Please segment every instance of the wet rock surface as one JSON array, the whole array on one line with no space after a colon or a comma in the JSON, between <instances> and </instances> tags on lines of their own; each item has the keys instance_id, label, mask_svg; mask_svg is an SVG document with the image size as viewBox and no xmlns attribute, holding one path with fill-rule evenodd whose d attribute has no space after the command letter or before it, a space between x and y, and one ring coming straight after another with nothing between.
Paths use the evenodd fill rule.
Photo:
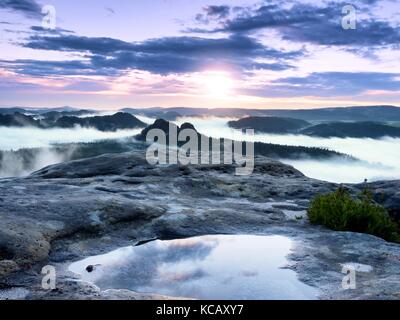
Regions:
<instances>
[{"instance_id":1,"label":"wet rock surface","mask_svg":"<svg viewBox=\"0 0 400 320\"><path fill-rule=\"evenodd\" d=\"M334 299L342 298L369 299L398 299L400 291L400 246L372 236L347 232L334 232L322 227L309 225L305 214L311 197L334 190L338 185L308 178L292 167L263 157L257 157L254 173L249 176L234 176L235 169L233 165L182 166L178 165L149 165L145 159L143 150L103 156L60 164L45 168L24 179L0 179L0 283L10 288L22 288L28 291L23 298L30 299L140 299L167 298L155 295L146 295L123 290L110 290L104 292L92 285L78 281L66 268L67 264L91 255L102 254L122 246L133 245L154 238L165 240L211 234L235 234L284 235L294 239L296 246L290 256L291 264L287 267L296 270L300 280L319 289L321 298ZM399 181L370 183L375 199L387 206L394 216L399 212ZM341 286L343 277L342 266L349 263L357 263L372 266L372 272L359 272L356 290L343 290ZM44 265L54 265L57 271L57 290L43 290L41 270ZM364 185L347 185L353 193L362 189Z\"/></svg>"}]
</instances>

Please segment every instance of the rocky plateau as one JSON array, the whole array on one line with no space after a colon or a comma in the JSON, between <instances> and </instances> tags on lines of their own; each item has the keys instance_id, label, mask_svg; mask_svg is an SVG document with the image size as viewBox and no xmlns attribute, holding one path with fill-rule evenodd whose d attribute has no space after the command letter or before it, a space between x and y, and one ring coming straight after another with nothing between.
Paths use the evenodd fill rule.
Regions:
<instances>
[{"instance_id":1,"label":"rocky plateau","mask_svg":"<svg viewBox=\"0 0 400 320\"><path fill-rule=\"evenodd\" d=\"M247 176L235 176L235 165L149 165L142 150L118 154L107 154L91 158L63 163L44 168L25 178L0 179L0 298L23 299L172 299L156 294L145 294L124 290L102 290L91 284L80 281L66 269L68 264L92 255L102 254L120 247L155 238L165 240L212 234L285 235L296 243L289 257L290 264L285 267L295 270L300 280L318 289L320 299L400 299L400 245L387 242L371 235L348 232L337 232L308 223L306 212L310 200L316 195L334 190L338 185L308 178L291 166L260 156L256 157L254 174ZM374 192L375 200L385 206L393 217L399 219L400 205L400 181L373 182L367 186ZM372 266L372 271L358 274L357 290L342 290L342 267L346 262ZM54 265L57 271L57 289L43 290L41 270L44 265ZM345 185L354 194L366 185Z\"/></svg>"}]
</instances>

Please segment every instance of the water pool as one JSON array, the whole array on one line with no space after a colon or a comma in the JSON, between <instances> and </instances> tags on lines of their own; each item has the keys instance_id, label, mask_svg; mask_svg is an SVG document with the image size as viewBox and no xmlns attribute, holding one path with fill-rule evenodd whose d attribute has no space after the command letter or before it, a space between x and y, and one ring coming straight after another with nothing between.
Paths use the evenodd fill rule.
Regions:
<instances>
[{"instance_id":1,"label":"water pool","mask_svg":"<svg viewBox=\"0 0 400 320\"><path fill-rule=\"evenodd\" d=\"M74 263L69 266L69 270L80 275L84 281L92 282L102 289L127 289L143 293L153 293L179 297L202 299L236 299L240 300L255 299L316 299L318 293L316 289L299 281L295 272L284 268L288 263L287 256L293 246L292 240L282 236L224 235L212 235L184 239L165 241L158 240L136 247L124 247L104 255L90 257ZM88 265L96 266L92 272L86 272Z\"/></svg>"}]
</instances>

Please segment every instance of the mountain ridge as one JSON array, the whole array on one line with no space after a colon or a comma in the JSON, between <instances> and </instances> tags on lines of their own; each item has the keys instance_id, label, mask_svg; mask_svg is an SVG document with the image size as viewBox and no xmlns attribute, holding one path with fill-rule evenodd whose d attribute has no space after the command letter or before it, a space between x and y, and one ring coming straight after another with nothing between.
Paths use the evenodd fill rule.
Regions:
<instances>
[{"instance_id":1,"label":"mountain ridge","mask_svg":"<svg viewBox=\"0 0 400 320\"><path fill-rule=\"evenodd\" d=\"M296 109L290 108L286 109L266 108L262 109L242 108L207 108L185 107L136 107L138 108L125 107L118 110L124 112L139 115L144 115L159 118L164 116L166 120L174 120L178 117L187 116L217 116L226 117L265 116L276 116L294 118L305 120L328 121L365 121L369 120L382 121L400 121L400 106L390 105L368 105L364 106L323 107L309 109L302 108ZM70 112L82 110L95 113L102 112L99 110L81 108L83 109L67 107L42 109L44 108L12 107L0 107L0 114L17 112L38 114L45 113L49 111L65 111Z\"/></svg>"}]
</instances>

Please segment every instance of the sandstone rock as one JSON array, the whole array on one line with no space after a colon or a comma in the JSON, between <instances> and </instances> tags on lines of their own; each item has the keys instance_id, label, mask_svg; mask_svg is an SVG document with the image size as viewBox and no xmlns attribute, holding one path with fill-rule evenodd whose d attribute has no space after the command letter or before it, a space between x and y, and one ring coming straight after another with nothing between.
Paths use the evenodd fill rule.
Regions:
<instances>
[{"instance_id":1,"label":"sandstone rock","mask_svg":"<svg viewBox=\"0 0 400 320\"><path fill-rule=\"evenodd\" d=\"M19 270L17 263L11 260L3 260L1 261L0 262L0 277L10 274Z\"/></svg>"},{"instance_id":2,"label":"sandstone rock","mask_svg":"<svg viewBox=\"0 0 400 320\"><path fill-rule=\"evenodd\" d=\"M114 297L126 299L145 299L144 295L123 291L105 293L89 284L79 284L67 277L65 270L61 268L58 291L44 293L40 287L40 269L47 264L64 266L70 262L87 256L108 252L120 246L133 245L142 239L170 239L209 234L276 234L285 235L296 240L298 244L292 256L293 266L302 280L321 289L325 298L376 298L384 290L376 284L381 282L384 287L386 298L395 298L394 293L400 291L400 272L399 267L400 245L390 244L373 236L330 231L322 227L311 226L306 219L292 219L286 210L303 212L307 207L309 200L318 194L333 191L338 185L308 178L292 167L264 157L257 157L254 172L251 176L234 176L235 165L192 166L166 165L152 166L147 163L143 151L133 151L128 153L108 155L50 166L36 172L27 178L0 180L0 271L0 276L17 286L23 286L31 291L29 297L33 299L110 299ZM366 281L372 286L356 293L341 292L338 288L342 275L339 263L354 262L374 265L374 270ZM369 185L375 193L376 199L395 213L399 206L400 181L375 182ZM351 192L357 192L362 189L363 185L347 185ZM21 271L11 275L19 267ZM378 199L383 192L385 197Z\"/></svg>"}]
</instances>

